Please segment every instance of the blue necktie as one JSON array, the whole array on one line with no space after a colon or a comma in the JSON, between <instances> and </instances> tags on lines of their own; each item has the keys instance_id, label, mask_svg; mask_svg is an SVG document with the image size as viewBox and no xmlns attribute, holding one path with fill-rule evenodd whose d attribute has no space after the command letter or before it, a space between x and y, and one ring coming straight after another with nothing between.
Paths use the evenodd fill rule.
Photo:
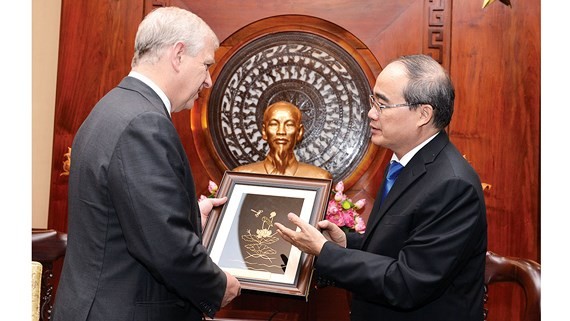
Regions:
<instances>
[{"instance_id":1,"label":"blue necktie","mask_svg":"<svg viewBox=\"0 0 570 321\"><path fill-rule=\"evenodd\" d=\"M393 161L390 165L388 171L388 175L387 173L384 189L382 196L382 202L383 202L388 194L399 174L404 167L398 162L397 161Z\"/></svg>"}]
</instances>

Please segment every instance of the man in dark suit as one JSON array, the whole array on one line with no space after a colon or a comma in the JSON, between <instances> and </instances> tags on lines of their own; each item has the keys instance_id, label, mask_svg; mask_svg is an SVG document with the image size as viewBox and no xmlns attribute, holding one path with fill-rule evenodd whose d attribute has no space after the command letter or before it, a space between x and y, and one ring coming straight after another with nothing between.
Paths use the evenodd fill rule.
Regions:
<instances>
[{"instance_id":1,"label":"man in dark suit","mask_svg":"<svg viewBox=\"0 0 570 321\"><path fill-rule=\"evenodd\" d=\"M448 74L434 59L424 55L403 56L387 65L378 77L371 97L370 122L372 143L393 150L391 169L386 172L390 179L398 178L382 201L386 183L382 184L369 219L365 234L351 233L346 235L335 225L327 221L318 222L323 234L291 213L288 218L301 228L299 233L276 224L281 235L304 252L318 256L315 266L321 281L352 291L351 316L352 321L373 320L403 320L466 321L483 320L484 273L487 238L486 210L480 181L477 174L450 141L444 129L450 122L453 111L454 89ZM399 175L394 175L395 162L402 164Z\"/></svg>"},{"instance_id":2,"label":"man in dark suit","mask_svg":"<svg viewBox=\"0 0 570 321\"><path fill-rule=\"evenodd\" d=\"M171 7L157 9L149 14L140 25L137 33L131 73L97 103L78 131L73 141L69 185L69 213L67 250L54 308L53 321L99 320L103 321L150 320L201 320L204 314L211 317L240 293L240 285L236 278L226 273L213 263L201 243L201 235L205 216L213 207L224 203L225 199L209 199L198 203L188 160L176 130L170 119L170 113L191 108L201 89L212 85L208 69L214 62L214 53L220 43L206 23L189 11Z\"/></svg>"}]
</instances>

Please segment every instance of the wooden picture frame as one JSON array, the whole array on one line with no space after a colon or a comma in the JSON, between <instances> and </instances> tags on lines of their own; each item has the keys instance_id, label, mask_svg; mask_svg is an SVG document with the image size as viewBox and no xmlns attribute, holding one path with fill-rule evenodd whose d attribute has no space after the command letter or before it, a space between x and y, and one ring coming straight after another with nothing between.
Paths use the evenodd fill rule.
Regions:
<instances>
[{"instance_id":1,"label":"wooden picture frame","mask_svg":"<svg viewBox=\"0 0 570 321\"><path fill-rule=\"evenodd\" d=\"M281 238L272 223L278 222L292 229L298 228L286 218L291 211L313 226L324 217L332 184L332 179L310 178L226 171L219 186L217 197L228 196L228 201L221 207L215 208L210 214L204 230L203 241L213 261L224 270L237 277L243 289L307 297L312 275L314 256L302 252Z\"/></svg>"}]
</instances>

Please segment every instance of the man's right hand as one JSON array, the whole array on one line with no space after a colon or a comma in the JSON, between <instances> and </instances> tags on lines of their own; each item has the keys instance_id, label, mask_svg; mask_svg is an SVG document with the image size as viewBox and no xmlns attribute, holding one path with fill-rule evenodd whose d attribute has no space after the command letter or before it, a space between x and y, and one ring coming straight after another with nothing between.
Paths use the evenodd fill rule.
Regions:
<instances>
[{"instance_id":1,"label":"man's right hand","mask_svg":"<svg viewBox=\"0 0 570 321\"><path fill-rule=\"evenodd\" d=\"M232 275L227 272L223 271L226 275L227 279L227 283L226 288L223 299L222 300L221 306L223 307L227 305L229 303L235 298L241 294L241 286L238 280Z\"/></svg>"}]
</instances>

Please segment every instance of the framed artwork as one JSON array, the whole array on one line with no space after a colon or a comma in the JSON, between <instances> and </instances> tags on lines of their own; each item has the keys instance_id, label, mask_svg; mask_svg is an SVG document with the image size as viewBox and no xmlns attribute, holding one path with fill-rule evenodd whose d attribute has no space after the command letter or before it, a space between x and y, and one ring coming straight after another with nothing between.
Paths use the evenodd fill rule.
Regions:
<instances>
[{"instance_id":1,"label":"framed artwork","mask_svg":"<svg viewBox=\"0 0 570 321\"><path fill-rule=\"evenodd\" d=\"M307 296L312 274L314 257L302 252L281 238L273 224L278 222L292 229L297 227L286 218L291 211L313 226L324 217L332 184L332 179L322 179L226 171L219 186L217 197L227 196L228 200L224 205L213 210L204 229L203 241L213 261L225 271L235 276L240 281L243 289L300 296Z\"/></svg>"}]
</instances>

